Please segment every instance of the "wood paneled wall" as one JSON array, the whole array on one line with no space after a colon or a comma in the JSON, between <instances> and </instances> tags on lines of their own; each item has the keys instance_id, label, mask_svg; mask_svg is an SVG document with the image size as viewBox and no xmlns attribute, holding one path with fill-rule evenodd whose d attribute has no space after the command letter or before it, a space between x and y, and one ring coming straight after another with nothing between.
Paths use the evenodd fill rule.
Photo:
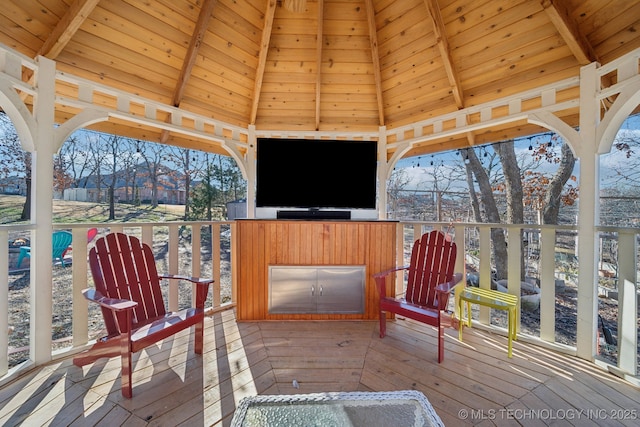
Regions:
<instances>
[{"instance_id":1,"label":"wood paneled wall","mask_svg":"<svg viewBox=\"0 0 640 427\"><path fill-rule=\"evenodd\" d=\"M239 220L235 236L238 278L237 287L237 320L330 319L377 319L377 292L372 275L395 266L396 223L388 221L335 221L273 220ZM268 313L268 265L366 265L365 300L365 311L363 315L343 314L284 314L272 315Z\"/></svg>"}]
</instances>

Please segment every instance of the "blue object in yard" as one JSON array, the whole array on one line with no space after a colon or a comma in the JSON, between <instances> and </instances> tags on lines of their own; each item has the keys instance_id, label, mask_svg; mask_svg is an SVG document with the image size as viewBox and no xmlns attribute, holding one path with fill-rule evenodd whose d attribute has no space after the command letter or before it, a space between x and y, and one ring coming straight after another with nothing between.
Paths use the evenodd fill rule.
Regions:
<instances>
[{"instance_id":1,"label":"blue object in yard","mask_svg":"<svg viewBox=\"0 0 640 427\"><path fill-rule=\"evenodd\" d=\"M52 237L53 251L52 256L52 260L60 259L62 266L65 266L63 255L72 242L72 233L65 231L58 231L53 233ZM21 262L25 257L30 258L30 246L24 246L20 248L20 253L18 259L16 268L20 268Z\"/></svg>"}]
</instances>

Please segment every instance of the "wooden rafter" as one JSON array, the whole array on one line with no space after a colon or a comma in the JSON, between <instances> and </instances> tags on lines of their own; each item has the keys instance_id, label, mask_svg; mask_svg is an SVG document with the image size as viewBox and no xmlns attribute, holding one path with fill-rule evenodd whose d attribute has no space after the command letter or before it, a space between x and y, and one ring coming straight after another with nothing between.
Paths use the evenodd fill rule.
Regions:
<instances>
[{"instance_id":1,"label":"wooden rafter","mask_svg":"<svg viewBox=\"0 0 640 427\"><path fill-rule=\"evenodd\" d=\"M443 64L447 78L452 89L452 94L458 110L465 107L462 86L451 55L443 19L440 10L437 0L424 0L434 31L436 42ZM471 132L466 132L466 138L469 146L475 145L475 135Z\"/></svg>"},{"instance_id":2,"label":"wooden rafter","mask_svg":"<svg viewBox=\"0 0 640 427\"><path fill-rule=\"evenodd\" d=\"M593 48L584 35L580 33L578 26L575 20L571 17L569 9L563 0L541 0L541 4L553 24L575 57L581 65L586 65L599 59Z\"/></svg>"},{"instance_id":3,"label":"wooden rafter","mask_svg":"<svg viewBox=\"0 0 640 427\"><path fill-rule=\"evenodd\" d=\"M38 52L38 54L54 60L58 56L99 2L99 0L76 0L71 5L65 14L53 30Z\"/></svg>"},{"instance_id":4,"label":"wooden rafter","mask_svg":"<svg viewBox=\"0 0 640 427\"><path fill-rule=\"evenodd\" d=\"M437 45L448 80L452 88L452 93L455 101L458 108L464 108L464 101L462 87L451 56L448 41L445 30L444 22L442 18L437 0L424 0L433 27Z\"/></svg>"},{"instance_id":5,"label":"wooden rafter","mask_svg":"<svg viewBox=\"0 0 640 427\"><path fill-rule=\"evenodd\" d=\"M269 0L267 4L267 10L265 13L265 23L263 29L258 60L258 64L254 81L253 101L252 102L250 120L250 124L255 124L262 85L266 63L270 40L274 17L277 4L277 0Z\"/></svg>"},{"instance_id":6,"label":"wooden rafter","mask_svg":"<svg viewBox=\"0 0 640 427\"><path fill-rule=\"evenodd\" d=\"M319 131L320 117L321 85L323 41L324 4L323 0L318 0L317 12L318 14L317 23L318 27L317 29L316 52L316 61L317 65L316 76L316 91L315 98L316 102L315 109L315 129Z\"/></svg>"},{"instance_id":7,"label":"wooden rafter","mask_svg":"<svg viewBox=\"0 0 640 427\"><path fill-rule=\"evenodd\" d=\"M372 0L365 0L367 15L368 27L370 39L371 51L376 91L377 103L379 118L379 125L384 127L385 123L384 106L383 101L381 77L377 36L377 29L375 21L375 12Z\"/></svg>"},{"instance_id":8,"label":"wooden rafter","mask_svg":"<svg viewBox=\"0 0 640 427\"><path fill-rule=\"evenodd\" d=\"M206 33L217 0L204 0L194 31L191 38L177 83L175 88L172 102L174 106L178 107L181 101L192 70L196 60L198 51Z\"/></svg>"},{"instance_id":9,"label":"wooden rafter","mask_svg":"<svg viewBox=\"0 0 640 427\"><path fill-rule=\"evenodd\" d=\"M99 2L99 0L76 0L72 4L45 41L38 51L36 56L44 56L50 59L54 59L58 56ZM22 76L23 80L32 83L34 77L32 71L24 69ZM24 100L27 95L23 93L19 96Z\"/></svg>"},{"instance_id":10,"label":"wooden rafter","mask_svg":"<svg viewBox=\"0 0 640 427\"><path fill-rule=\"evenodd\" d=\"M184 92L196 60L198 51L205 36L217 0L205 0L200 11L197 22L192 35L173 94L172 103L175 107L179 107L184 95ZM161 132L160 141L164 143L167 141L170 132L166 129Z\"/></svg>"}]
</instances>

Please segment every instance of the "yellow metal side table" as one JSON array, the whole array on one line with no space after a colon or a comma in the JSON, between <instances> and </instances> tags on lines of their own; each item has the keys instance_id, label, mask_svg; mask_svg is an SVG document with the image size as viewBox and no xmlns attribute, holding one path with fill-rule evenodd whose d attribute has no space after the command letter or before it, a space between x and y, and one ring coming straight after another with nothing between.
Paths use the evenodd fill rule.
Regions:
<instances>
[{"instance_id":1,"label":"yellow metal side table","mask_svg":"<svg viewBox=\"0 0 640 427\"><path fill-rule=\"evenodd\" d=\"M498 291L473 287L467 287L461 293L459 299L459 310L460 314L459 331L459 340L462 341L463 327L463 302L466 302L467 310L467 324L471 328L471 303L508 311L508 357L512 358L512 340L517 340L516 328L517 316L519 304L519 300L518 296Z\"/></svg>"}]
</instances>

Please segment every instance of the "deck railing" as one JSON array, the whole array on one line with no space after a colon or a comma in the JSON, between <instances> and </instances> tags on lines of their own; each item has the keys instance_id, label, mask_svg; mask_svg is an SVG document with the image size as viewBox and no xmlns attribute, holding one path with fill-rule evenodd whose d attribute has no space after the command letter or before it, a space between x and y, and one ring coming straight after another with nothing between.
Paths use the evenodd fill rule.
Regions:
<instances>
[{"instance_id":1,"label":"deck railing","mask_svg":"<svg viewBox=\"0 0 640 427\"><path fill-rule=\"evenodd\" d=\"M550 226L458 223L398 222L397 265L407 264L412 242L426 231L435 228L448 232L458 245L459 268L465 270L467 283L484 287L496 285L493 275L492 230L503 230L507 244L507 278L496 283L511 293L522 295L522 307L519 318L519 339L531 340L570 353L575 353L575 336L577 292L596 291L578 289L577 274L580 264L576 256L577 228L573 226ZM159 223L55 224L54 230L63 229L72 231L71 267L54 266L54 283L52 331L52 359L80 350L99 335L102 317L98 309L88 306L80 291L93 283L85 261L92 242L87 243L87 229L98 227L99 236L115 230L136 235L152 246L161 272L215 278L207 305L210 312L232 308L235 304L232 263L232 236L235 227L233 222L157 222ZM609 314L605 327L613 331L617 344L605 343L599 348L603 362L624 373L635 375L638 371L638 319L637 290L638 264L637 251L640 228L600 227L599 231L601 244L600 267L602 274L598 287L602 302ZM15 270L15 254L8 251L9 242L17 237L29 237L33 227L28 225L1 225L0 230L0 289L6 290L0 293L0 331L9 331L0 335L0 377L8 378L29 365L30 349L28 337L16 337L16 323L30 320L29 304L18 305L12 302L11 294L28 283L29 269ZM474 326L492 329L498 333L506 333L506 320L500 316L502 312L481 308L473 313ZM176 309L189 302L191 289L170 281L166 291L170 309ZM22 351L22 359L14 357Z\"/></svg>"}]
</instances>

